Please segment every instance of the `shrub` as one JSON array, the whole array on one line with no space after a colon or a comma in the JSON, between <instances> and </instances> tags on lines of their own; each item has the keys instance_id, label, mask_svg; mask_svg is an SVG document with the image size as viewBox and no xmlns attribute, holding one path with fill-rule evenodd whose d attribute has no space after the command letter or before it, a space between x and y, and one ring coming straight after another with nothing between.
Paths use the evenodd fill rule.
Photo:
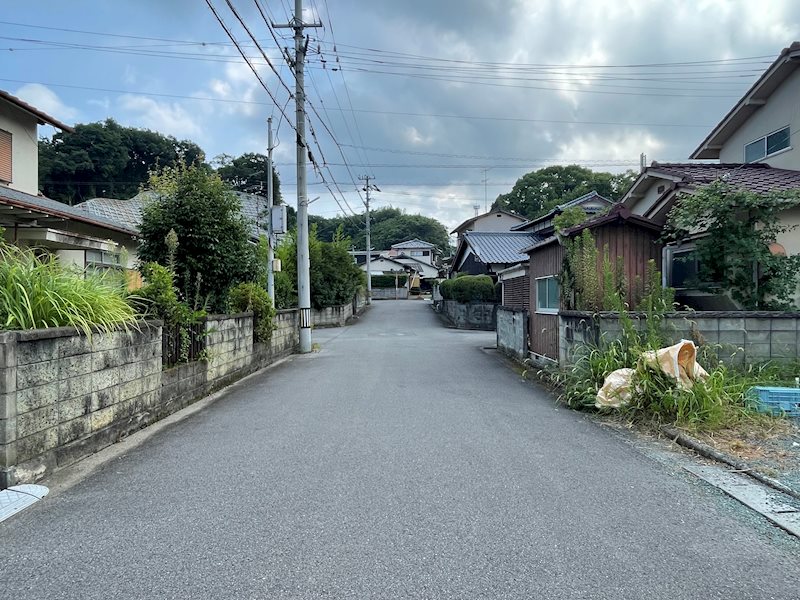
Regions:
<instances>
[{"instance_id":1,"label":"shrub","mask_svg":"<svg viewBox=\"0 0 800 600\"><path fill-rule=\"evenodd\" d=\"M230 312L245 312L252 311L254 315L254 326L255 340L259 342L266 342L270 340L273 329L275 312L268 294L266 290L254 283L242 283L230 289L228 297L229 308Z\"/></svg>"},{"instance_id":2,"label":"shrub","mask_svg":"<svg viewBox=\"0 0 800 600\"><path fill-rule=\"evenodd\" d=\"M93 327L107 332L119 326L126 328L136 321L136 311L126 300L126 292L117 273L108 271L103 273L82 272L64 265L54 256L37 257L31 249L23 249L0 242L0 327L7 329L30 329L66 326L74 327L91 337Z\"/></svg>"},{"instance_id":3,"label":"shrub","mask_svg":"<svg viewBox=\"0 0 800 600\"><path fill-rule=\"evenodd\" d=\"M491 277L484 275L475 276L467 275L453 279L449 279L442 282L440 290L444 299L448 299L455 300L462 303L473 302L495 302L495 288Z\"/></svg>"},{"instance_id":4,"label":"shrub","mask_svg":"<svg viewBox=\"0 0 800 600\"><path fill-rule=\"evenodd\" d=\"M403 274L404 275L372 275L372 288L394 288L396 284L399 288L405 286L407 281L407 275Z\"/></svg>"}]
</instances>

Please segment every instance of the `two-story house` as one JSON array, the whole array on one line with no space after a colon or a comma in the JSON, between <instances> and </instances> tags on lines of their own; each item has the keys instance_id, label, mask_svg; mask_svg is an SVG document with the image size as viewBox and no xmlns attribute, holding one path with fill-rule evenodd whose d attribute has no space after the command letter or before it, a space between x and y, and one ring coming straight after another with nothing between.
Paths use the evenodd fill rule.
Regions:
<instances>
[{"instance_id":1,"label":"two-story house","mask_svg":"<svg viewBox=\"0 0 800 600\"><path fill-rule=\"evenodd\" d=\"M116 220L88 213L42 196L38 192L38 125L47 124L69 132L72 128L7 92L0 90L0 209L0 226L4 229L3 236L6 241L14 244L39 248L54 253L63 262L83 268L134 268L136 261L136 230Z\"/></svg>"},{"instance_id":2,"label":"two-story house","mask_svg":"<svg viewBox=\"0 0 800 600\"><path fill-rule=\"evenodd\" d=\"M473 231L484 232L502 232L509 231L516 226L524 223L528 220L524 217L515 213L500 209L495 209L486 213L474 216L464 221L451 231L451 234L457 234L459 242L464 233Z\"/></svg>"},{"instance_id":3,"label":"two-story house","mask_svg":"<svg viewBox=\"0 0 800 600\"><path fill-rule=\"evenodd\" d=\"M643 171L621 200L622 205L636 215L644 217L657 225L664 226L671 206L699 187L721 179L732 185L757 193L800 190L800 150L793 145L800 123L797 101L800 95L800 42L794 42L790 47L783 49L779 56L691 154L690 159L719 159L719 163L653 163ZM691 289L691 282L697 275L697 265L691 259L692 245L684 243L679 247L667 245L662 251L663 275L665 284L675 288L682 300L701 308L734 308L727 299L718 297L705 300L706 295ZM778 250L791 255L800 253L800 229L791 229L778 238ZM800 207L791 207L781 213L782 222L789 226L800 225Z\"/></svg>"}]
</instances>

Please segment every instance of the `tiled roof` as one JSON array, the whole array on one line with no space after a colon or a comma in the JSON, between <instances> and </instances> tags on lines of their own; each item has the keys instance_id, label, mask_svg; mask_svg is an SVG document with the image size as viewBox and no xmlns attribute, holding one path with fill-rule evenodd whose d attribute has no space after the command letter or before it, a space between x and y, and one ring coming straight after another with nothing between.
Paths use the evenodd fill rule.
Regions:
<instances>
[{"instance_id":1,"label":"tiled roof","mask_svg":"<svg viewBox=\"0 0 800 600\"><path fill-rule=\"evenodd\" d=\"M398 243L391 246L392 249L399 249L422 248L434 248L435 245L425 241L420 240L416 238L414 239Z\"/></svg>"},{"instance_id":2,"label":"tiled roof","mask_svg":"<svg viewBox=\"0 0 800 600\"><path fill-rule=\"evenodd\" d=\"M464 240L469 246L477 257L484 263L515 263L525 260L525 256L519 253L524 249L540 241L540 237L534 234L526 232L472 232L464 232Z\"/></svg>"},{"instance_id":3,"label":"tiled roof","mask_svg":"<svg viewBox=\"0 0 800 600\"><path fill-rule=\"evenodd\" d=\"M561 213L568 208L579 205L584 202L596 197L605 202L609 206L614 203L593 190L579 197L556 206L552 210L545 214L512 227L511 231L518 231L526 229L535 223L539 223L548 219L552 219L556 215ZM588 207L583 210L590 216L604 209Z\"/></svg>"},{"instance_id":4,"label":"tiled roof","mask_svg":"<svg viewBox=\"0 0 800 600\"><path fill-rule=\"evenodd\" d=\"M132 228L137 229L141 223L141 217L142 209L146 202L154 198L154 194L150 192L142 192L127 200L110 198L94 198L81 203L75 206L76 209L104 218L114 218L125 223ZM259 195L240 192L233 192L240 198L242 215L246 218L250 226L250 237L256 239L267 232L265 218L262 216L266 208L266 199ZM261 223L261 228L256 225L256 219Z\"/></svg>"},{"instance_id":5,"label":"tiled roof","mask_svg":"<svg viewBox=\"0 0 800 600\"><path fill-rule=\"evenodd\" d=\"M653 163L647 170L653 172L681 178L682 183L690 185L705 185L721 179L732 185L757 193L764 193L800 189L800 171L774 168L764 163L742 164L738 163L720 164L684 163Z\"/></svg>"},{"instance_id":6,"label":"tiled roof","mask_svg":"<svg viewBox=\"0 0 800 600\"><path fill-rule=\"evenodd\" d=\"M450 233L460 232L470 226L478 219L493 214L498 213L518 219L523 222L527 219L523 216L513 212L501 209L495 209L485 213L469 218L453 229Z\"/></svg>"},{"instance_id":7,"label":"tiled roof","mask_svg":"<svg viewBox=\"0 0 800 600\"><path fill-rule=\"evenodd\" d=\"M35 116L39 122L48 124L68 132L74 132L73 128L65 124L31 105L17 97L5 91L0 90L0 98L4 99L10 103L27 112Z\"/></svg>"},{"instance_id":8,"label":"tiled roof","mask_svg":"<svg viewBox=\"0 0 800 600\"><path fill-rule=\"evenodd\" d=\"M132 235L137 235L137 229L119 220L110 218L105 215L94 214L81 210L76 206L72 206L41 196L36 196L5 187L0 187L0 203L28 209L63 218L82 222Z\"/></svg>"}]
</instances>

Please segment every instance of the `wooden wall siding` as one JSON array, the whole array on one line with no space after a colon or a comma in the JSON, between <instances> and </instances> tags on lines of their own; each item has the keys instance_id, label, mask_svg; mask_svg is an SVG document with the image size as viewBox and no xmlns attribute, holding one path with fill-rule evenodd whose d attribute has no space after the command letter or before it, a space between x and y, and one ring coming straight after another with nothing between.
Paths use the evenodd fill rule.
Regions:
<instances>
[{"instance_id":1,"label":"wooden wall siding","mask_svg":"<svg viewBox=\"0 0 800 600\"><path fill-rule=\"evenodd\" d=\"M625 274L628 282L626 301L631 309L636 309L635 299L646 279L648 260L655 259L656 267L660 272L662 263L661 256L662 245L657 241L659 234L650 230L630 225L625 225L616 223L598 227L592 231L599 251L598 264L598 272L602 274L603 270L603 255L605 246L608 245L610 259L613 263L619 255L623 257ZM635 284L637 280L641 282L638 290ZM600 282L601 288L603 284L601 275Z\"/></svg>"},{"instance_id":2,"label":"wooden wall siding","mask_svg":"<svg viewBox=\"0 0 800 600\"><path fill-rule=\"evenodd\" d=\"M503 289L503 306L517 310L529 310L530 302L530 275L526 275L502 281Z\"/></svg>"},{"instance_id":3,"label":"wooden wall siding","mask_svg":"<svg viewBox=\"0 0 800 600\"><path fill-rule=\"evenodd\" d=\"M559 358L558 330L559 326L559 320L557 315L543 314L536 313L536 278L561 274L564 253L564 249L559 243L553 243L533 253L529 262L530 346L530 350L535 353L555 360Z\"/></svg>"}]
</instances>

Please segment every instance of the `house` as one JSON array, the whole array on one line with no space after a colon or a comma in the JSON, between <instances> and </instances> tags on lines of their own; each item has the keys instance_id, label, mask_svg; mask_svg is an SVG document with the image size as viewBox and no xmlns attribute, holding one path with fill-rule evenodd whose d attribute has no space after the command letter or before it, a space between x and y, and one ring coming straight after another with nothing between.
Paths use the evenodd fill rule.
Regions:
<instances>
[{"instance_id":1,"label":"house","mask_svg":"<svg viewBox=\"0 0 800 600\"><path fill-rule=\"evenodd\" d=\"M0 209L0 224L4 229L3 237L6 241L17 245L40 248L58 256L61 261L82 268L104 269L113 268L126 268L132 271L136 262L136 230L114 218L90 214L38 194L38 124L48 124L66 131L73 131L70 127L10 94L0 90Z\"/></svg>"},{"instance_id":2,"label":"house","mask_svg":"<svg viewBox=\"0 0 800 600\"><path fill-rule=\"evenodd\" d=\"M418 262L424 263L436 267L440 253L435 245L425 241L415 238L415 239L393 244L387 253L390 258L408 257Z\"/></svg>"},{"instance_id":3,"label":"house","mask_svg":"<svg viewBox=\"0 0 800 600\"><path fill-rule=\"evenodd\" d=\"M528 220L524 217L512 212L500 209L495 209L484 214L478 215L466 220L451 231L451 234L456 234L459 240L465 232L469 231L492 232L499 232L510 231L515 226L523 223Z\"/></svg>"},{"instance_id":4,"label":"house","mask_svg":"<svg viewBox=\"0 0 800 600\"><path fill-rule=\"evenodd\" d=\"M639 215L634 214L622 205L616 205L607 213L561 232L562 240L553 234L524 249L529 258L528 268L530 280L530 309L529 330L530 350L534 356L554 360L559 360L559 312L566 308L563 303L560 286L566 249L563 239L573 239L587 229L591 231L598 253L598 273L602 272L605 254L612 259L620 256L624 278L627 282L625 303L632 309L636 309L643 287L632 282L645 282L647 275L648 263L651 259L660 270L661 246L658 240L661 232L661 225Z\"/></svg>"},{"instance_id":5,"label":"house","mask_svg":"<svg viewBox=\"0 0 800 600\"><path fill-rule=\"evenodd\" d=\"M499 272L510 267L526 261L526 256L519 253L525 248L541 240L541 236L525 231L490 232L468 231L463 233L454 254L451 272L451 278L457 273L467 273L471 275L489 275L496 278Z\"/></svg>"},{"instance_id":6,"label":"house","mask_svg":"<svg viewBox=\"0 0 800 600\"><path fill-rule=\"evenodd\" d=\"M101 197L89 199L74 206L75 208L87 214L117 220L123 223L131 229L138 230L141 223L143 206L148 202L153 200L155 196L154 192L144 191L129 199L105 198ZM262 235L267 235L266 208L266 198L260 195L235 191L234 193L240 201L242 216L247 220L249 227L250 240L256 244Z\"/></svg>"},{"instance_id":7,"label":"house","mask_svg":"<svg viewBox=\"0 0 800 600\"><path fill-rule=\"evenodd\" d=\"M559 204L547 213L543 215L516 225L510 230L515 231L525 231L537 234L543 237L548 237L554 233L554 219L568 209L575 207L579 207L590 217L592 217L606 211L612 206L613 202L593 190L575 199Z\"/></svg>"}]
</instances>

